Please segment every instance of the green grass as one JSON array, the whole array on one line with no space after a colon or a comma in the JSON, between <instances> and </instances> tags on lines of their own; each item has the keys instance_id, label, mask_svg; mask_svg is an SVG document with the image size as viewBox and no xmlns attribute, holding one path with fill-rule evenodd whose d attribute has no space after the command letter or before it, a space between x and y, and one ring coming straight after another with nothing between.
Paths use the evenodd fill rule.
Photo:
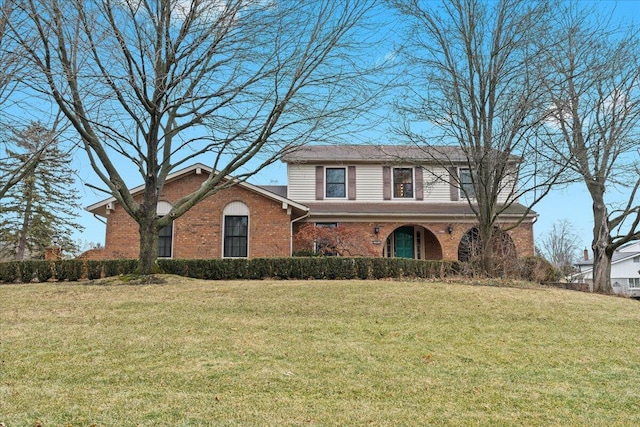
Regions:
<instances>
[{"instance_id":1,"label":"green grass","mask_svg":"<svg viewBox=\"0 0 640 427\"><path fill-rule=\"evenodd\" d=\"M169 277L164 285L125 285L41 284L0 286L0 419L7 427L32 426L39 420L43 426L419 426L430 425L623 426L640 425L640 301L552 289L497 287L418 282L372 281L310 281L208 282Z\"/></svg>"}]
</instances>

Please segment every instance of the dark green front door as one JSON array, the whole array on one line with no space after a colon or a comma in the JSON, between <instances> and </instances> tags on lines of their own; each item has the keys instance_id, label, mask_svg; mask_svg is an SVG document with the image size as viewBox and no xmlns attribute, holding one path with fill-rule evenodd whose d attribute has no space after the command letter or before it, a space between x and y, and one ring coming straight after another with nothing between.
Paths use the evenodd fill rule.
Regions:
<instances>
[{"instance_id":1,"label":"dark green front door","mask_svg":"<svg viewBox=\"0 0 640 427\"><path fill-rule=\"evenodd\" d=\"M413 227L402 227L395 230L394 235L395 253L395 257L402 258L414 258L414 231Z\"/></svg>"}]
</instances>

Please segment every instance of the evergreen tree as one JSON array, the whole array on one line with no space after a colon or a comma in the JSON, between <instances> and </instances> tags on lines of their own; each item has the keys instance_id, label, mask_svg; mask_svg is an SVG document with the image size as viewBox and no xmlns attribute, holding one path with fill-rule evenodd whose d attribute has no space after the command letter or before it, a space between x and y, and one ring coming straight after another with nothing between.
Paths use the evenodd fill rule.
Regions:
<instances>
[{"instance_id":1,"label":"evergreen tree","mask_svg":"<svg viewBox=\"0 0 640 427\"><path fill-rule=\"evenodd\" d=\"M61 149L54 132L47 129L40 123L31 123L25 130L12 132L10 141L15 149L8 150L9 161L0 165L0 170L13 169L35 155L37 160L32 172L25 175L5 196L0 207L0 255L4 258L20 260L44 257L44 249L51 244L54 234L59 236L58 243L64 252L77 252L76 244L71 238L72 232L84 228L75 221L80 207L75 196L73 171L70 167L71 159L70 153Z\"/></svg>"}]
</instances>

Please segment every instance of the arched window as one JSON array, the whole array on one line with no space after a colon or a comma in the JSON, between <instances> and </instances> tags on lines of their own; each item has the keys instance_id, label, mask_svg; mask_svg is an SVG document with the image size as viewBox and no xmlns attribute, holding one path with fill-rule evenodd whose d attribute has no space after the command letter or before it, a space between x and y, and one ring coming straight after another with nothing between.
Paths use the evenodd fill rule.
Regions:
<instances>
[{"instance_id":1,"label":"arched window","mask_svg":"<svg viewBox=\"0 0 640 427\"><path fill-rule=\"evenodd\" d=\"M224 209L223 214L223 228L224 232L223 247L223 255L225 258L230 257L248 257L248 253L249 209L245 204L239 201L230 202Z\"/></svg>"},{"instance_id":2,"label":"arched window","mask_svg":"<svg viewBox=\"0 0 640 427\"><path fill-rule=\"evenodd\" d=\"M462 262L468 262L480 255L481 247L481 240L480 233L477 227L472 227L462 238L458 247L458 260ZM493 257L498 260L504 260L513 259L517 256L515 245L510 236L505 232L494 226L493 235Z\"/></svg>"}]
</instances>

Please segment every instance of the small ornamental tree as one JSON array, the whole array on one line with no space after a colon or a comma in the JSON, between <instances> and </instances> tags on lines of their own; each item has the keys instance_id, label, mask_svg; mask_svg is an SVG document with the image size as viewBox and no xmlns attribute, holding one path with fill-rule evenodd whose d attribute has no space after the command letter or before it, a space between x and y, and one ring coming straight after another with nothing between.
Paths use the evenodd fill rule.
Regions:
<instances>
[{"instance_id":1,"label":"small ornamental tree","mask_svg":"<svg viewBox=\"0 0 640 427\"><path fill-rule=\"evenodd\" d=\"M373 244L370 238L357 229L342 225L330 226L318 226L314 224L306 224L300 227L294 238L297 247L304 248L320 256L377 256L379 252Z\"/></svg>"}]
</instances>

